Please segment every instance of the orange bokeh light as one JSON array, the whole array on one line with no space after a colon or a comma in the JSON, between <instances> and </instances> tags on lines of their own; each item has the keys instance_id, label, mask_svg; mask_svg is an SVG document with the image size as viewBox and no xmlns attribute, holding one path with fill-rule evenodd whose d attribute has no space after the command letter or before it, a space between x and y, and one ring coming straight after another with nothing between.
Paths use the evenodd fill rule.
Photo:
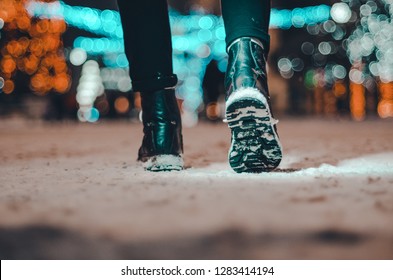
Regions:
<instances>
[{"instance_id":1,"label":"orange bokeh light","mask_svg":"<svg viewBox=\"0 0 393 280\"><path fill-rule=\"evenodd\" d=\"M347 90L345 85L343 81L336 81L333 87L333 91L335 96L337 97L341 97L345 95Z\"/></svg>"},{"instance_id":2,"label":"orange bokeh light","mask_svg":"<svg viewBox=\"0 0 393 280\"><path fill-rule=\"evenodd\" d=\"M25 16L19 17L16 19L16 24L18 28L22 30L26 30L30 29L31 25L31 23L30 19L27 15L23 15Z\"/></svg>"},{"instance_id":3,"label":"orange bokeh light","mask_svg":"<svg viewBox=\"0 0 393 280\"><path fill-rule=\"evenodd\" d=\"M350 96L350 108L351 114L353 118L354 119L358 121L364 120L366 113L366 104L365 89L363 85L355 83L351 83L350 86L351 95Z\"/></svg>"},{"instance_id":4,"label":"orange bokeh light","mask_svg":"<svg viewBox=\"0 0 393 280\"><path fill-rule=\"evenodd\" d=\"M1 68L4 73L12 73L16 68L16 63L14 59L10 56L5 56L1 61Z\"/></svg>"},{"instance_id":5,"label":"orange bokeh light","mask_svg":"<svg viewBox=\"0 0 393 280\"><path fill-rule=\"evenodd\" d=\"M71 79L70 76L64 73L58 75L53 78L53 86L54 90L60 93L62 93L66 92L69 88L71 83Z\"/></svg>"},{"instance_id":6,"label":"orange bokeh light","mask_svg":"<svg viewBox=\"0 0 393 280\"><path fill-rule=\"evenodd\" d=\"M377 109L378 113L378 115L382 118L384 118L393 117L393 82L389 82L391 83L380 83L379 86L380 94L380 98Z\"/></svg>"},{"instance_id":7,"label":"orange bokeh light","mask_svg":"<svg viewBox=\"0 0 393 280\"><path fill-rule=\"evenodd\" d=\"M209 119L213 120L217 120L218 119L220 115L220 111L221 111L218 103L216 102L210 102L206 107L206 115Z\"/></svg>"},{"instance_id":8,"label":"orange bokeh light","mask_svg":"<svg viewBox=\"0 0 393 280\"><path fill-rule=\"evenodd\" d=\"M134 107L137 109L141 109L141 97L139 92L135 92L134 95Z\"/></svg>"},{"instance_id":9,"label":"orange bokeh light","mask_svg":"<svg viewBox=\"0 0 393 280\"><path fill-rule=\"evenodd\" d=\"M27 12L25 7L27 0L1 0L0 9L0 17L4 20L5 24L4 29L9 31L16 30L21 34L20 38L15 39L15 32L8 32L12 36L0 51L2 58L0 61L0 75L11 82L6 90L9 93L13 91L15 86L12 80L16 74L16 70L22 71L31 76L30 81L30 87L37 95L43 95L51 91L55 91L60 93L64 93L69 90L71 83L71 79L68 73L68 68L65 59L59 50L62 46L61 34L65 32L67 26L63 19L52 19L32 18ZM44 2L55 2L52 0L45 0Z\"/></svg>"},{"instance_id":10,"label":"orange bokeh light","mask_svg":"<svg viewBox=\"0 0 393 280\"><path fill-rule=\"evenodd\" d=\"M126 113L129 109L129 101L126 97L122 96L119 96L115 101L115 108L118 113Z\"/></svg>"},{"instance_id":11,"label":"orange bokeh light","mask_svg":"<svg viewBox=\"0 0 393 280\"><path fill-rule=\"evenodd\" d=\"M9 80L5 81L4 84L3 89L2 89L5 94L9 94L13 92L15 88L15 85L13 81Z\"/></svg>"}]
</instances>

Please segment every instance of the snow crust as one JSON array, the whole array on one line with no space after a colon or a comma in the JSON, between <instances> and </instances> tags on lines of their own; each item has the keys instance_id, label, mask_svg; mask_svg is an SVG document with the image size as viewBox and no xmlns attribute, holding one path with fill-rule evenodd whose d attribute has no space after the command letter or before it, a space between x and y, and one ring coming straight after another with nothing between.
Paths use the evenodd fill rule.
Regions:
<instances>
[{"instance_id":1,"label":"snow crust","mask_svg":"<svg viewBox=\"0 0 393 280\"><path fill-rule=\"evenodd\" d=\"M153 157L146 162L142 164L144 168L149 169L153 171L158 171L161 169L165 169L180 170L184 167L184 162L182 156L170 155L159 155L154 157Z\"/></svg>"},{"instance_id":2,"label":"snow crust","mask_svg":"<svg viewBox=\"0 0 393 280\"><path fill-rule=\"evenodd\" d=\"M191 175L197 177L203 177L208 175L222 177L227 177L240 178L244 177L249 178L259 178L263 177L276 178L288 178L299 177L310 178L314 177L349 176L367 176L390 175L393 177L393 152L385 153L375 154L344 160L335 165L324 163L316 167L294 170L287 167L295 165L296 157L293 158L284 156L283 162L279 168L275 171L268 173L255 174L245 173L239 174L231 170L231 169L228 163L214 163L208 166L201 168L191 168L183 172L185 176Z\"/></svg>"}]
</instances>

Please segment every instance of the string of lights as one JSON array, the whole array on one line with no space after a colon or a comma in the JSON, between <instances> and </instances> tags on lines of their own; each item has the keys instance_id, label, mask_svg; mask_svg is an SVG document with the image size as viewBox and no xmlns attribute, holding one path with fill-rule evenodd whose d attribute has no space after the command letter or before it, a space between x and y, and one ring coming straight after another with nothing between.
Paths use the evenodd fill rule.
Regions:
<instances>
[{"instance_id":1,"label":"string of lights","mask_svg":"<svg viewBox=\"0 0 393 280\"><path fill-rule=\"evenodd\" d=\"M203 102L202 82L206 66L212 59L217 60L219 70L224 72L226 68L225 33L222 17L194 12L189 15L181 15L174 10L170 10L170 19L173 35L172 39L174 52L174 70L180 79L177 89L177 97L183 100L183 111L189 114L190 121L194 123L197 119L197 109ZM42 18L62 18L71 26L88 31L96 36L105 36L100 38L84 37L77 37L73 44L73 49L70 53L70 62L78 66L83 64L89 56L100 56L105 68L124 68L129 66L124 52L121 23L119 13L111 10L100 10L86 7L68 6L64 2L48 3L30 1L25 7L31 16ZM283 9L283 10L271 9L271 28L288 29L292 27L301 28L310 24L316 24L327 21L330 17L330 7L326 5L311 6L292 10ZM109 69L102 72L104 80L109 80L113 71ZM123 88L129 89L131 86L124 87L125 82L122 82Z\"/></svg>"},{"instance_id":2,"label":"string of lights","mask_svg":"<svg viewBox=\"0 0 393 280\"><path fill-rule=\"evenodd\" d=\"M102 10L86 7L70 6L61 1L52 3L46 3L35 1L29 1L26 6L28 13L32 16L42 18L62 18L69 25L84 30L88 31L96 35L102 35L106 38L88 38L80 37L75 40L74 45L75 48L82 48L89 54L98 55L110 52L124 52L122 39L123 37L119 13L112 10ZM212 44L225 39L225 33L222 18L217 16L200 14L185 15L181 15L172 9L170 12L170 19L173 33L174 51L196 53L201 44L207 43ZM306 25L324 22L330 18L330 7L326 5L319 5L317 6L298 8L291 10L284 9L282 10L272 9L270 24L271 28L275 28L288 29L292 27L302 28ZM222 43L216 43L212 53L213 56L222 56L225 52L225 45Z\"/></svg>"}]
</instances>

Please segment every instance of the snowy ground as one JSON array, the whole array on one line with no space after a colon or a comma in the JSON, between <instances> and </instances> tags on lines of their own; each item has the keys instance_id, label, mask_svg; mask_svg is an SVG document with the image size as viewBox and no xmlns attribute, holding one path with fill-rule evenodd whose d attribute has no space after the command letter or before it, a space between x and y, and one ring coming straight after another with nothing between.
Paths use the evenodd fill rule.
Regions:
<instances>
[{"instance_id":1,"label":"snowy ground","mask_svg":"<svg viewBox=\"0 0 393 280\"><path fill-rule=\"evenodd\" d=\"M186 170L181 172L163 173L147 173L134 161L141 137L141 125L121 122L105 122L93 125L81 124L47 124L10 120L0 122L0 258L88 258L143 259L156 258L195 259L245 259L393 259L393 121L376 121L358 123L334 120L283 120L279 123L279 131L285 151L285 157L278 171L266 174L237 174L230 170L226 160L230 136L225 124L201 124L196 127L184 129Z\"/></svg>"}]
</instances>

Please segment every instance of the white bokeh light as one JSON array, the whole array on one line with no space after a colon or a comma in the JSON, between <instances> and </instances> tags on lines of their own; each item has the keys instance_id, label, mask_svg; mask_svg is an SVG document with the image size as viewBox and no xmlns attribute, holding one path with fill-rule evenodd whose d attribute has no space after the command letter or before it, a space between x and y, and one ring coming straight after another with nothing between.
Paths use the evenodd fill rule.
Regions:
<instances>
[{"instance_id":1,"label":"white bokeh light","mask_svg":"<svg viewBox=\"0 0 393 280\"><path fill-rule=\"evenodd\" d=\"M361 11L361 22L348 38L348 46L347 50L348 56L352 64L355 65L360 62L367 64L369 72L372 76L377 77L383 82L388 83L393 81L393 24L392 20L393 10L392 6L393 0L382 0L386 7L385 15L382 10L378 10L376 4L370 1L363 5ZM360 81L357 72L353 72L350 76L352 81Z\"/></svg>"},{"instance_id":2,"label":"white bokeh light","mask_svg":"<svg viewBox=\"0 0 393 280\"><path fill-rule=\"evenodd\" d=\"M75 48L71 51L70 56L70 61L73 65L78 66L83 65L81 64L85 63L85 62L87 58L87 54L85 50L80 48Z\"/></svg>"},{"instance_id":3,"label":"white bokeh light","mask_svg":"<svg viewBox=\"0 0 393 280\"><path fill-rule=\"evenodd\" d=\"M336 3L332 6L331 11L331 15L334 21L335 21L338 23L345 23L349 21L351 17L352 13L352 12L349 6L345 3Z\"/></svg>"}]
</instances>

